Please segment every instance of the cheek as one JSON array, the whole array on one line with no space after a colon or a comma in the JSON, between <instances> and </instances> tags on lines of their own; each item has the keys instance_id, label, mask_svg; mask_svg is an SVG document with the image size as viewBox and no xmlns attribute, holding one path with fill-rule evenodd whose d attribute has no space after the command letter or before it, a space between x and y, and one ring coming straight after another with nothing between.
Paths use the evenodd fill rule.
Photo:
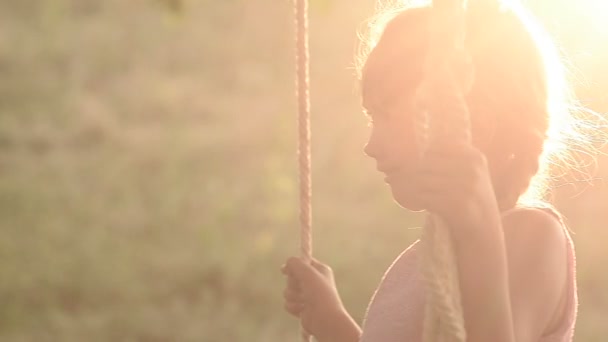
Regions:
<instances>
[{"instance_id":1,"label":"cheek","mask_svg":"<svg viewBox=\"0 0 608 342\"><path fill-rule=\"evenodd\" d=\"M390 143L392 156L393 158L409 162L411 163L417 159L418 155L417 145L415 140L415 136L413 130L408 126L396 126L391 129L390 136Z\"/></svg>"},{"instance_id":2,"label":"cheek","mask_svg":"<svg viewBox=\"0 0 608 342\"><path fill-rule=\"evenodd\" d=\"M412 123L412 118L408 115L400 115L394 113L383 117L375 118L368 143L368 155L380 157L384 164L392 164L394 167L402 161L410 161L418 156L417 145L415 141L414 127Z\"/></svg>"}]
</instances>

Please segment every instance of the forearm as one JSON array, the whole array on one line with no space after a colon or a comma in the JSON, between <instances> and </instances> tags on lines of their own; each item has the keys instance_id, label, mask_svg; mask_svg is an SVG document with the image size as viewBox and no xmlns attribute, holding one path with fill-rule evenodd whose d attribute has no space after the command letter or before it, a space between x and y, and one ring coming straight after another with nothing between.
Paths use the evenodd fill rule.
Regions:
<instances>
[{"instance_id":1,"label":"forearm","mask_svg":"<svg viewBox=\"0 0 608 342\"><path fill-rule=\"evenodd\" d=\"M358 342L361 335L361 329L355 321L346 310L344 310L336 315L336 319L331 321L327 334L324 336L315 336L319 342Z\"/></svg>"},{"instance_id":2,"label":"forearm","mask_svg":"<svg viewBox=\"0 0 608 342\"><path fill-rule=\"evenodd\" d=\"M501 226L497 223L498 227L491 227L466 237L455 243L455 249L459 273L460 287L468 342L486 341L507 342L514 341L513 323L509 290L507 255Z\"/></svg>"}]
</instances>

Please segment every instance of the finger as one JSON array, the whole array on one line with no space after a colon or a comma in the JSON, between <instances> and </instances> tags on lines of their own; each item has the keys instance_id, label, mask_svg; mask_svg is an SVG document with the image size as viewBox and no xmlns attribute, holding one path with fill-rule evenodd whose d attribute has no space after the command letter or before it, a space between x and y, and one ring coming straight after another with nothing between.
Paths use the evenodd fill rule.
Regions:
<instances>
[{"instance_id":1,"label":"finger","mask_svg":"<svg viewBox=\"0 0 608 342\"><path fill-rule=\"evenodd\" d=\"M325 275L329 275L332 274L332 268L327 265L312 257L311 264L316 270Z\"/></svg>"},{"instance_id":2,"label":"finger","mask_svg":"<svg viewBox=\"0 0 608 342\"><path fill-rule=\"evenodd\" d=\"M301 289L300 283L299 282L297 278L292 274L291 275L288 271L284 271L286 272L282 272L286 275L286 278L287 288L293 291L300 291Z\"/></svg>"},{"instance_id":3,"label":"finger","mask_svg":"<svg viewBox=\"0 0 608 342\"><path fill-rule=\"evenodd\" d=\"M475 154L479 152L479 150L469 142L456 140L451 140L447 141L438 141L430 144L426 150L426 154L433 155L431 154L444 155L471 155Z\"/></svg>"},{"instance_id":4,"label":"finger","mask_svg":"<svg viewBox=\"0 0 608 342\"><path fill-rule=\"evenodd\" d=\"M283 264L281 268L281 272L286 276L287 276L287 287L292 291L300 291L301 289L300 283L293 273L293 272L290 265L289 259L288 259L285 264Z\"/></svg>"},{"instance_id":5,"label":"finger","mask_svg":"<svg viewBox=\"0 0 608 342\"><path fill-rule=\"evenodd\" d=\"M429 155L422 160L417 170L418 173L442 176L450 175L453 177L464 177L472 175L475 165L470 160L458 158L453 156Z\"/></svg>"},{"instance_id":6,"label":"finger","mask_svg":"<svg viewBox=\"0 0 608 342\"><path fill-rule=\"evenodd\" d=\"M292 259L296 259L297 260L299 258L291 256L287 259L284 264L282 264L280 269L281 273L288 276L293 274L292 268L293 268L292 262L296 260L292 260Z\"/></svg>"},{"instance_id":7,"label":"finger","mask_svg":"<svg viewBox=\"0 0 608 342\"><path fill-rule=\"evenodd\" d=\"M440 164L453 165L453 167L465 166L465 170L472 167L475 168L486 163L485 156L483 153L474 147L470 146L455 145L447 148L438 148L429 150L423 157L422 163L434 164L438 163Z\"/></svg>"},{"instance_id":8,"label":"finger","mask_svg":"<svg viewBox=\"0 0 608 342\"><path fill-rule=\"evenodd\" d=\"M304 307L304 305L300 303L296 303L286 302L284 305L284 309L289 313L297 317L299 317L299 316L302 311Z\"/></svg>"},{"instance_id":9,"label":"finger","mask_svg":"<svg viewBox=\"0 0 608 342\"><path fill-rule=\"evenodd\" d=\"M319 276L317 270L309 264L303 261L301 258L292 257L288 259L286 264L287 272L290 272L290 275L296 279L299 284L303 282L308 282Z\"/></svg>"},{"instance_id":10,"label":"finger","mask_svg":"<svg viewBox=\"0 0 608 342\"><path fill-rule=\"evenodd\" d=\"M285 300L289 302L293 302L302 303L304 302L304 297L300 291L295 290L288 288L284 291L283 295Z\"/></svg>"},{"instance_id":11,"label":"finger","mask_svg":"<svg viewBox=\"0 0 608 342\"><path fill-rule=\"evenodd\" d=\"M474 158L478 155L483 154L481 151L474 146L466 142L456 141L449 141L451 142L446 142L431 144L425 152L424 156L437 156L450 158L467 159Z\"/></svg>"},{"instance_id":12,"label":"finger","mask_svg":"<svg viewBox=\"0 0 608 342\"><path fill-rule=\"evenodd\" d=\"M472 190L479 181L481 177L479 173L472 169L470 165L455 167L445 167L441 165L434 166L430 165L426 165L417 171L415 176L417 187L424 191L440 191L449 193L458 192L468 192Z\"/></svg>"},{"instance_id":13,"label":"finger","mask_svg":"<svg viewBox=\"0 0 608 342\"><path fill-rule=\"evenodd\" d=\"M459 177L451 173L447 172L443 174L432 173L425 170L426 169L420 169L413 177L416 181L411 183L411 190L418 195L422 193L438 193L461 194L464 192L468 192L472 187L475 182L475 178L471 176L468 177L464 176Z\"/></svg>"}]
</instances>

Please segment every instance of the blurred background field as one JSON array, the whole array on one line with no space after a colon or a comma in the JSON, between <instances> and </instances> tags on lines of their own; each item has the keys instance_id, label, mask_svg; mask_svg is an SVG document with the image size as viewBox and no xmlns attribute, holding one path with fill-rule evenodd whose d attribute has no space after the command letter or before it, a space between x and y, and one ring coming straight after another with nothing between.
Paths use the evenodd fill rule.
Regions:
<instances>
[{"instance_id":1,"label":"blurred background field","mask_svg":"<svg viewBox=\"0 0 608 342\"><path fill-rule=\"evenodd\" d=\"M0 341L298 341L298 323L282 311L283 278L278 270L285 258L298 253L293 36L291 2L284 0L129 0L0 0ZM373 290L390 261L419 235L420 217L399 209L361 150L367 138L367 122L359 107L353 64L357 29L373 13L374 1L313 0L311 4L311 44L312 56L314 223L316 256L333 266L345 304L360 321ZM604 341L608 336L608 274L604 273L608 257L608 190L603 181L563 187L555 200L569 220L577 247L580 307L576 341ZM588 20L572 6L568 18L554 16L548 0L530 2L570 58L577 93L586 105L599 112L608 112L608 28ZM596 177L608 176L608 160L600 156Z\"/></svg>"}]
</instances>

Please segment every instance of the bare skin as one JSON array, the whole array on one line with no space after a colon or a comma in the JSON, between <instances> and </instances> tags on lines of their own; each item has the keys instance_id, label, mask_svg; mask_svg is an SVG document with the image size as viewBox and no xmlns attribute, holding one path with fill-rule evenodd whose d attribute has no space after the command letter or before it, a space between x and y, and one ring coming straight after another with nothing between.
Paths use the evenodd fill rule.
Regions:
<instances>
[{"instance_id":1,"label":"bare skin","mask_svg":"<svg viewBox=\"0 0 608 342\"><path fill-rule=\"evenodd\" d=\"M371 108L371 103L364 103L373 118L372 134L364 152L377 161L378 170L385 174L395 200L403 207L410 210L428 210L441 216L451 229L455 244L468 342L496 341L501 342L535 342L553 326L563 309L564 287L567 276L566 261L566 242L561 225L553 216L540 210L532 209L517 210L502 218L496 202L491 180L490 168L483 153L474 146L452 143L429 150L424 159L417 159L411 133L413 129L410 106L406 100L382 112L380 108ZM358 342L361 331L342 304L329 267L317 260L310 266L295 258L289 258L282 271L288 278L285 294L285 307L288 312L302 320L303 327L321 342Z\"/></svg>"}]
</instances>

